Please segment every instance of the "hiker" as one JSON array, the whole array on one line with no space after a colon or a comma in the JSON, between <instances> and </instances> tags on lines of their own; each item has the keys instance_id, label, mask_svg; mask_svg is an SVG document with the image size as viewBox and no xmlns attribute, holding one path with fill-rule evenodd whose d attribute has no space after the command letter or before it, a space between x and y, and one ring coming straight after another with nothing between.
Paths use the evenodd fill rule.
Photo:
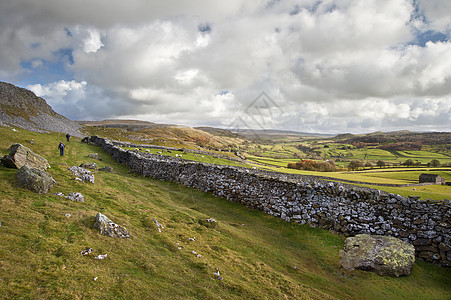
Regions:
<instances>
[{"instance_id":1,"label":"hiker","mask_svg":"<svg viewBox=\"0 0 451 300\"><path fill-rule=\"evenodd\" d=\"M70 135L68 132L66 135L67 142L69 142L70 136Z\"/></svg>"},{"instance_id":2,"label":"hiker","mask_svg":"<svg viewBox=\"0 0 451 300\"><path fill-rule=\"evenodd\" d=\"M58 148L60 151L60 156L63 156L64 155L64 151L65 145L60 141Z\"/></svg>"}]
</instances>

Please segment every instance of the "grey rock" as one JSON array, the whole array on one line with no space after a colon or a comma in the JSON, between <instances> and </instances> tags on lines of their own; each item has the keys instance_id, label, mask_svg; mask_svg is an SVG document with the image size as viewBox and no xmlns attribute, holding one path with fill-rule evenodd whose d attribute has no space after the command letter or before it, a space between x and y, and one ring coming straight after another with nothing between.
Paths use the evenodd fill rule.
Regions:
<instances>
[{"instance_id":1,"label":"grey rock","mask_svg":"<svg viewBox=\"0 0 451 300\"><path fill-rule=\"evenodd\" d=\"M27 166L22 166L16 174L17 179L18 183L18 186L32 191L36 193L42 194L46 194L50 189L56 182L50 174L42 170L31 168Z\"/></svg>"},{"instance_id":2,"label":"grey rock","mask_svg":"<svg viewBox=\"0 0 451 300\"><path fill-rule=\"evenodd\" d=\"M74 179L84 182L89 182L94 184L94 176L90 171L83 168L81 167L73 166L68 169L72 172L72 174L76 176L76 178Z\"/></svg>"},{"instance_id":3,"label":"grey rock","mask_svg":"<svg viewBox=\"0 0 451 300\"><path fill-rule=\"evenodd\" d=\"M99 153L91 153L87 155L88 157L98 160L100 160L100 158L98 154Z\"/></svg>"},{"instance_id":4,"label":"grey rock","mask_svg":"<svg viewBox=\"0 0 451 300\"><path fill-rule=\"evenodd\" d=\"M111 237L128 238L130 237L130 235L126 228L117 224L113 222L104 215L99 212L96 216L96 219L95 223L93 227L97 229L98 229L100 234L103 235Z\"/></svg>"},{"instance_id":5,"label":"grey rock","mask_svg":"<svg viewBox=\"0 0 451 300\"><path fill-rule=\"evenodd\" d=\"M97 170L100 170L98 171L108 172L112 173L114 171L112 167L110 166L107 166L103 167Z\"/></svg>"},{"instance_id":6,"label":"grey rock","mask_svg":"<svg viewBox=\"0 0 451 300\"><path fill-rule=\"evenodd\" d=\"M211 228L216 228L218 224L216 220L213 218L209 218L207 219L201 219L199 220L199 224L200 224L206 227Z\"/></svg>"},{"instance_id":7,"label":"grey rock","mask_svg":"<svg viewBox=\"0 0 451 300\"><path fill-rule=\"evenodd\" d=\"M97 164L95 163L86 162L84 163L83 163L79 166L82 168L86 169L90 169L97 170Z\"/></svg>"},{"instance_id":8,"label":"grey rock","mask_svg":"<svg viewBox=\"0 0 451 300\"><path fill-rule=\"evenodd\" d=\"M73 201L84 202L84 197L81 193L77 192L75 193L73 192L69 194L66 198L67 198Z\"/></svg>"},{"instance_id":9,"label":"grey rock","mask_svg":"<svg viewBox=\"0 0 451 300\"><path fill-rule=\"evenodd\" d=\"M18 143L14 143L8 150L11 152L9 154L4 156L1 160L2 164L7 167L19 169L25 165L31 168L39 169L41 170L45 170L50 167L47 160L34 152L28 148Z\"/></svg>"},{"instance_id":10,"label":"grey rock","mask_svg":"<svg viewBox=\"0 0 451 300\"><path fill-rule=\"evenodd\" d=\"M346 239L344 250L340 250L340 262L343 267L348 270L357 269L371 271L383 276L392 276L396 277L404 275L409 275L415 260L415 250L413 246L394 237L380 236L374 236L362 234Z\"/></svg>"}]
</instances>

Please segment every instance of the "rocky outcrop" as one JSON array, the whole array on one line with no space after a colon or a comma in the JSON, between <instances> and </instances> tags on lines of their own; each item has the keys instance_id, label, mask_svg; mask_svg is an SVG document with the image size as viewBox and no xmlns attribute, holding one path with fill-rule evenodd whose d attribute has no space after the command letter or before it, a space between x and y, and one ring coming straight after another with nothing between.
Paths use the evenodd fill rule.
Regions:
<instances>
[{"instance_id":1,"label":"rocky outcrop","mask_svg":"<svg viewBox=\"0 0 451 300\"><path fill-rule=\"evenodd\" d=\"M203 191L212 193L217 196L257 209L286 221L327 229L340 234L351 236L366 234L392 236L414 245L416 257L445 266L451 266L451 206L449 200L438 203L427 201L421 201L414 197L408 198L374 189L361 187L335 182L323 181L311 176L294 176L289 174L268 172L251 169L194 162L161 155L124 150L105 139L93 136L88 139L99 145L118 162L130 168L136 173L157 179L170 181Z\"/></svg>"},{"instance_id":2,"label":"rocky outcrop","mask_svg":"<svg viewBox=\"0 0 451 300\"><path fill-rule=\"evenodd\" d=\"M126 228L117 224L116 224L109 219L104 215L99 212L96 216L96 220L94 225L93 227L97 229L98 229L100 234L103 235L111 237L128 238L130 237L130 235Z\"/></svg>"},{"instance_id":3,"label":"rocky outcrop","mask_svg":"<svg viewBox=\"0 0 451 300\"><path fill-rule=\"evenodd\" d=\"M94 159L99 160L101 160L98 154L99 153L89 153L87 156Z\"/></svg>"},{"instance_id":4,"label":"rocky outcrop","mask_svg":"<svg viewBox=\"0 0 451 300\"><path fill-rule=\"evenodd\" d=\"M90 169L97 170L97 164L95 163L86 162L84 163L83 163L79 166L82 168L86 169Z\"/></svg>"},{"instance_id":5,"label":"rocky outcrop","mask_svg":"<svg viewBox=\"0 0 451 300\"><path fill-rule=\"evenodd\" d=\"M75 177L75 179L84 183L85 182L89 182L94 184L94 176L90 171L83 168L81 167L73 166L69 168L69 169Z\"/></svg>"},{"instance_id":6,"label":"rocky outcrop","mask_svg":"<svg viewBox=\"0 0 451 300\"><path fill-rule=\"evenodd\" d=\"M82 137L80 130L83 126L57 113L48 105L44 99L36 96L32 91L9 84L10 83L0 82L0 121L7 124L23 128L27 130L38 132L44 132L53 131L57 132L68 133L72 136Z\"/></svg>"},{"instance_id":7,"label":"rocky outcrop","mask_svg":"<svg viewBox=\"0 0 451 300\"><path fill-rule=\"evenodd\" d=\"M383 276L391 276L396 277L409 275L415 261L415 251L414 246L399 239L393 237L383 236L373 236L365 234L361 234L354 237L347 238L345 243L344 250L340 250L340 262L343 268L348 270L359 269L367 271L371 271Z\"/></svg>"},{"instance_id":8,"label":"rocky outcrop","mask_svg":"<svg viewBox=\"0 0 451 300\"><path fill-rule=\"evenodd\" d=\"M45 170L50 167L47 160L32 151L28 148L18 143L14 143L8 150L11 152L9 154L4 156L1 160L2 164L7 167L11 168L15 168L19 169L25 165L31 168L39 169L41 170Z\"/></svg>"},{"instance_id":9,"label":"rocky outcrop","mask_svg":"<svg viewBox=\"0 0 451 300\"><path fill-rule=\"evenodd\" d=\"M107 166L103 167L97 170L105 172L110 172L110 173L114 172L114 169L110 166Z\"/></svg>"},{"instance_id":10,"label":"rocky outcrop","mask_svg":"<svg viewBox=\"0 0 451 300\"><path fill-rule=\"evenodd\" d=\"M36 193L42 194L46 194L50 189L56 182L50 174L42 170L31 168L25 165L19 169L16 175L18 183L18 186L32 191Z\"/></svg>"},{"instance_id":11,"label":"rocky outcrop","mask_svg":"<svg viewBox=\"0 0 451 300\"><path fill-rule=\"evenodd\" d=\"M71 192L67 197L69 200L74 201L80 202L84 202L84 197L81 193L77 192Z\"/></svg>"},{"instance_id":12,"label":"rocky outcrop","mask_svg":"<svg viewBox=\"0 0 451 300\"><path fill-rule=\"evenodd\" d=\"M72 201L83 202L84 202L84 197L81 193L77 192L72 192L67 196L60 192L58 192L58 193L51 194L54 195L66 198Z\"/></svg>"}]
</instances>

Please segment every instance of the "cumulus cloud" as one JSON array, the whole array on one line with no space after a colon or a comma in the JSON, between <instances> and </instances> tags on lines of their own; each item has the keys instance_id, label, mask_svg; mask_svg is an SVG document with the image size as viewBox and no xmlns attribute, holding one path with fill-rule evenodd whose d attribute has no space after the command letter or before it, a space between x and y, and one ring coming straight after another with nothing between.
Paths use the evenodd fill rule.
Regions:
<instances>
[{"instance_id":1,"label":"cumulus cloud","mask_svg":"<svg viewBox=\"0 0 451 300\"><path fill-rule=\"evenodd\" d=\"M318 1L308 0L254 1L234 0L221 3L204 0L151 2L139 0L122 1L100 0L88 4L80 0L65 3L46 0L8 0L0 2L0 80L25 82L33 91L47 99L57 111L74 119L98 119L116 117L138 118L158 122L226 126L239 118L248 123L257 118L242 112L264 91L284 111L267 125L294 130L332 132L404 129L419 130L450 130L451 74L451 57L449 0L418 0ZM43 70L50 73L57 64L64 72L63 79L45 82L41 79Z\"/></svg>"}]
</instances>

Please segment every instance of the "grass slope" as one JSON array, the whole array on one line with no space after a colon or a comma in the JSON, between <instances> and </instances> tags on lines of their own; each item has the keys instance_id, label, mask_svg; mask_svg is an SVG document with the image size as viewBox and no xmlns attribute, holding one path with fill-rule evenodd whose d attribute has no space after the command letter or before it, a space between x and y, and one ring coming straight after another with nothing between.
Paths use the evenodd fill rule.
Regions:
<instances>
[{"instance_id":1,"label":"grass slope","mask_svg":"<svg viewBox=\"0 0 451 300\"><path fill-rule=\"evenodd\" d=\"M262 213L222 199L172 183L154 180L129 173L127 169L116 163L98 147L86 145L74 140L67 144L67 154L59 158L57 145L63 134L40 134L0 127L0 152L5 155L12 142L20 142L48 159L52 167L49 171L59 183L50 192L81 192L85 197L85 202L73 202L67 199L51 195L39 195L16 187L15 170L0 167L0 241L0 298L71 299L93 298L122 299L331 299L451 299L451 270L420 261L415 264L410 276L401 278L387 278L361 271L345 271L340 268L338 250L343 247L344 238L319 229L288 223ZM126 227L133 236L129 239L120 239L101 236L92 227L96 212L102 212L115 222ZM87 161L96 162L99 167L111 165L116 173L95 172L95 185L76 182L66 168ZM214 217L218 222L218 227L212 228L201 225L198 220ZM103 161L95 161L86 156L93 151L99 153ZM81 256L80 251L89 247L94 248L93 255ZM165 227L160 234L153 221L154 217ZM218 267L224 281L215 280L213 274ZM93 256L108 253L106 260L96 260ZM203 257L196 257L191 251L199 253ZM35 145L28 143L33 137Z\"/></svg>"}]
</instances>

